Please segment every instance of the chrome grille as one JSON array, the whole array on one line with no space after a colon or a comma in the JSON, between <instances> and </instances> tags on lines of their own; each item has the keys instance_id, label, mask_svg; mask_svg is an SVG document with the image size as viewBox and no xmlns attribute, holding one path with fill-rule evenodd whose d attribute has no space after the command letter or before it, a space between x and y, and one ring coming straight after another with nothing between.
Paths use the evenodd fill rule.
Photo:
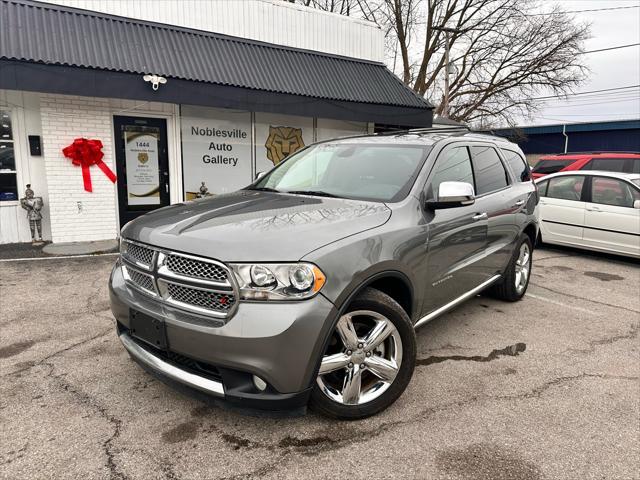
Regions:
<instances>
[{"instance_id":1,"label":"chrome grille","mask_svg":"<svg viewBox=\"0 0 640 480\"><path fill-rule=\"evenodd\" d=\"M168 270L178 275L213 281L223 282L228 280L228 275L226 270L217 264L198 260L181 255L169 254L166 259L165 264Z\"/></svg>"},{"instance_id":2,"label":"chrome grille","mask_svg":"<svg viewBox=\"0 0 640 480\"><path fill-rule=\"evenodd\" d=\"M125 257L134 262L150 267L153 261L154 250L135 243L127 242L126 243Z\"/></svg>"},{"instance_id":3,"label":"chrome grille","mask_svg":"<svg viewBox=\"0 0 640 480\"><path fill-rule=\"evenodd\" d=\"M138 271L131 268L124 267L126 270L127 276L131 283L144 290L150 293L155 295L155 289L152 277L149 275Z\"/></svg>"},{"instance_id":4,"label":"chrome grille","mask_svg":"<svg viewBox=\"0 0 640 480\"><path fill-rule=\"evenodd\" d=\"M173 252L127 240L123 240L122 258L123 262L122 269L126 281L130 286L171 305L206 316L226 318L233 314L237 306L237 287L232 273L224 264L215 260Z\"/></svg>"},{"instance_id":5,"label":"chrome grille","mask_svg":"<svg viewBox=\"0 0 640 480\"><path fill-rule=\"evenodd\" d=\"M226 312L230 310L235 303L235 295L208 290L204 290L188 287L174 283L167 283L166 285L170 300L184 304L191 305L208 310L219 312Z\"/></svg>"}]
</instances>

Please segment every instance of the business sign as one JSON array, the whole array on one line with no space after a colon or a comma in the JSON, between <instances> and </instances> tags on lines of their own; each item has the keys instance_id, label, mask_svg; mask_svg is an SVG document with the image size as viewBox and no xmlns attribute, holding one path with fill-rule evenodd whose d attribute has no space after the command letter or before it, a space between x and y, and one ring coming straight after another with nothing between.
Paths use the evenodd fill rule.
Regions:
<instances>
[{"instance_id":1,"label":"business sign","mask_svg":"<svg viewBox=\"0 0 640 480\"><path fill-rule=\"evenodd\" d=\"M127 200L129 205L160 205L160 190L158 144L160 133L158 129L146 127L141 129L132 126L125 129L125 152L126 166Z\"/></svg>"},{"instance_id":2,"label":"business sign","mask_svg":"<svg viewBox=\"0 0 640 480\"><path fill-rule=\"evenodd\" d=\"M182 106L181 118L183 173L185 200L195 199L202 190L214 195L231 192L248 185L252 181L251 156L252 139L251 134L251 116L249 112L191 106Z\"/></svg>"}]
</instances>

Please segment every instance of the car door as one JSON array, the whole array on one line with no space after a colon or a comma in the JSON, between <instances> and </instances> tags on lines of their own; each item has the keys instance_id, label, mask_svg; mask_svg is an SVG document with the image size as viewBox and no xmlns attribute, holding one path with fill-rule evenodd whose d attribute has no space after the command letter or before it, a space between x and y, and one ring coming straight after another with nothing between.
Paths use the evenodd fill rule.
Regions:
<instances>
[{"instance_id":1,"label":"car door","mask_svg":"<svg viewBox=\"0 0 640 480\"><path fill-rule=\"evenodd\" d=\"M543 191L541 188L541 199L539 204L540 222L543 241L551 243L557 243L581 245L583 241L585 210L585 203L583 199L583 193L585 181L585 175L561 175L549 179Z\"/></svg>"},{"instance_id":2,"label":"car door","mask_svg":"<svg viewBox=\"0 0 640 480\"><path fill-rule=\"evenodd\" d=\"M428 242L426 263L425 298L423 313L428 313L465 293L486 280L486 273L477 265L483 261L486 250L488 221L486 215L482 215L477 206L473 205L424 211L425 221L428 226ZM444 148L437 158L434 166L425 186L425 199L437 199L439 185L446 181L468 182L475 188L471 157L467 146L463 144L453 144Z\"/></svg>"},{"instance_id":3,"label":"car door","mask_svg":"<svg viewBox=\"0 0 640 480\"><path fill-rule=\"evenodd\" d=\"M584 241L586 246L615 252L640 256L640 209L634 208L634 202L640 199L640 191L630 183L620 179L600 176L593 176L589 185L585 216Z\"/></svg>"},{"instance_id":4,"label":"car door","mask_svg":"<svg viewBox=\"0 0 640 480\"><path fill-rule=\"evenodd\" d=\"M518 205L519 198L516 188L512 187L512 180L495 147L490 144L473 143L470 147L476 190L476 210L487 217L487 245L484 258L475 265L488 278L503 270L511 258L513 245L519 233L515 220L514 212Z\"/></svg>"}]
</instances>

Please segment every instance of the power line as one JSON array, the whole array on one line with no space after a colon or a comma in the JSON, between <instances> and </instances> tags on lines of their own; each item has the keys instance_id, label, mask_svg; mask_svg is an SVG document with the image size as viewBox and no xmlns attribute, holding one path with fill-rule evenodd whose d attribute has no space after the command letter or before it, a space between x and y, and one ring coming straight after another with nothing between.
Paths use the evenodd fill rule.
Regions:
<instances>
[{"instance_id":1,"label":"power line","mask_svg":"<svg viewBox=\"0 0 640 480\"><path fill-rule=\"evenodd\" d=\"M635 85L631 85L622 87L618 87L605 89L597 90L567 94L562 94L540 97L536 97L530 100L541 100L546 99L561 98L569 96L585 95L595 93L623 90L627 89L638 88L640 87L640 83Z\"/></svg>"},{"instance_id":2,"label":"power line","mask_svg":"<svg viewBox=\"0 0 640 480\"><path fill-rule=\"evenodd\" d=\"M593 50L589 51L579 52L581 54L585 54L594 53L613 50L627 48L636 46L640 46L640 43L633 43L635 44L630 44L606 48Z\"/></svg>"},{"instance_id":3,"label":"power line","mask_svg":"<svg viewBox=\"0 0 640 480\"><path fill-rule=\"evenodd\" d=\"M571 14L589 12L609 11L616 10L629 9L640 8L640 5L635 5L633 6L629 6L611 7L605 8L591 9L568 11L550 12L546 13L530 14L525 16L545 16L559 14L561 13L566 14Z\"/></svg>"}]
</instances>

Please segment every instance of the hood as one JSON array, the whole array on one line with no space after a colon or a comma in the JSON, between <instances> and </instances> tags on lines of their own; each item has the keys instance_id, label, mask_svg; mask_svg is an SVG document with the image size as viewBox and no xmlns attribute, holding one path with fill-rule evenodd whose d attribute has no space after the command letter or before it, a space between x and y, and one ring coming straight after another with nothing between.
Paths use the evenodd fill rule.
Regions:
<instances>
[{"instance_id":1,"label":"hood","mask_svg":"<svg viewBox=\"0 0 640 480\"><path fill-rule=\"evenodd\" d=\"M390 218L391 210L382 203L245 190L230 194L169 206L144 215L127 224L122 231L122 237L172 250L217 259L224 262L266 261L296 261L315 249L343 238L384 224Z\"/></svg>"}]
</instances>

